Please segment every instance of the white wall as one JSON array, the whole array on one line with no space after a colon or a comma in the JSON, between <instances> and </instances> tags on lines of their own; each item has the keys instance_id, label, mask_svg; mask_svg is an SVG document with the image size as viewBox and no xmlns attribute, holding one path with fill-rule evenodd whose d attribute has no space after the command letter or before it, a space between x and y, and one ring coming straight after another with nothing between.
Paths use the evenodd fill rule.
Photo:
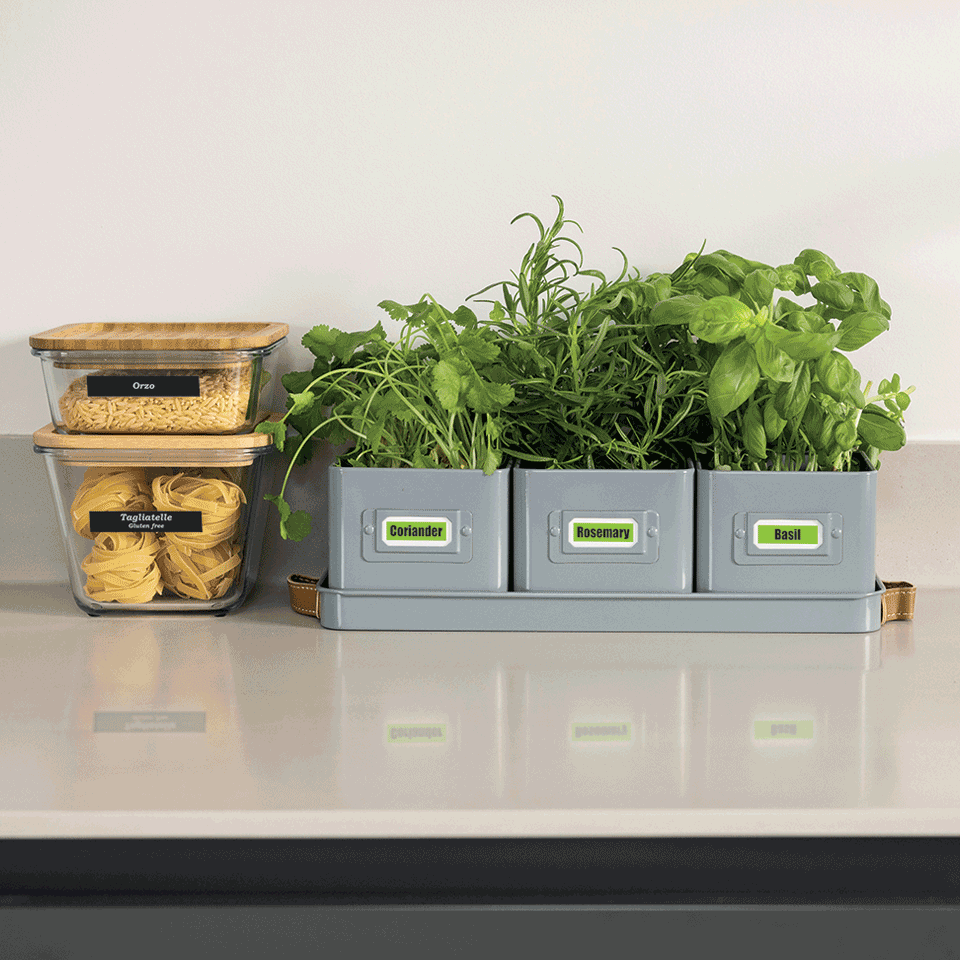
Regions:
<instances>
[{"instance_id":1,"label":"white wall","mask_svg":"<svg viewBox=\"0 0 960 960\"><path fill-rule=\"evenodd\" d=\"M508 274L532 238L529 225L508 225L524 209L553 218L555 192L584 228L588 260L606 270L618 267L617 244L642 271L669 268L702 243L779 264L810 245L877 279L894 312L891 332L853 357L868 379L897 373L919 388L906 425L910 439L960 440L956 305L960 298L960 6L952 2L816 2L533 0L314 0L0 0L0 433L30 433L48 420L38 361L30 357L27 336L62 323L83 321L266 318L288 321L294 334L282 362L290 370L307 357L298 338L317 321L355 329L386 317L375 306L384 297L410 302L428 290L453 307L478 287Z\"/></svg>"}]
</instances>

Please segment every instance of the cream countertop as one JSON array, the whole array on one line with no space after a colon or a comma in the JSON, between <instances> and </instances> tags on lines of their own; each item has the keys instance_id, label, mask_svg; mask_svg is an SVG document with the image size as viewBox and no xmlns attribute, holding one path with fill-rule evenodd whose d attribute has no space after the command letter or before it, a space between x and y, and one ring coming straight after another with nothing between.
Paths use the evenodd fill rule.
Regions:
<instances>
[{"instance_id":1,"label":"cream countertop","mask_svg":"<svg viewBox=\"0 0 960 960\"><path fill-rule=\"evenodd\" d=\"M0 616L4 625L0 679L0 837L282 837L327 838L960 835L960 740L956 720L960 656L955 640L960 590L919 590L916 619L864 635L377 633L330 631L288 609L283 591L267 584L242 609L227 617L86 617L64 585L0 586Z\"/></svg>"}]
</instances>

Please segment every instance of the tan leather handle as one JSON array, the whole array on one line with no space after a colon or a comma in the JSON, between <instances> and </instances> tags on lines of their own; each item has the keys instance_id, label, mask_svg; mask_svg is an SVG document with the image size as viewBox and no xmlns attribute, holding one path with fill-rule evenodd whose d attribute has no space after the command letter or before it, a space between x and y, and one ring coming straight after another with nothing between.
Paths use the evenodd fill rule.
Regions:
<instances>
[{"instance_id":1,"label":"tan leather handle","mask_svg":"<svg viewBox=\"0 0 960 960\"><path fill-rule=\"evenodd\" d=\"M881 600L881 626L891 620L912 620L914 615L916 587L905 581L883 581L885 590ZM307 616L320 617L320 594L316 587L319 582L318 578L292 573L288 578L288 586L291 606L294 611Z\"/></svg>"}]
</instances>

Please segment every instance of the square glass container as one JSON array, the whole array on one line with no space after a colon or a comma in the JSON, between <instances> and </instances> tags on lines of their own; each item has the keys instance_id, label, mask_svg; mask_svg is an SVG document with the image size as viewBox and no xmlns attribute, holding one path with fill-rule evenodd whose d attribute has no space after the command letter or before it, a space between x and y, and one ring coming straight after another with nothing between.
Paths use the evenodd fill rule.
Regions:
<instances>
[{"instance_id":1,"label":"square glass container","mask_svg":"<svg viewBox=\"0 0 960 960\"><path fill-rule=\"evenodd\" d=\"M272 443L270 435L257 433L226 437L200 436L81 436L57 433L52 423L34 434L34 450L45 457L65 547L71 587L79 607L92 616L108 613L212 613L220 616L238 607L246 598L257 576L264 523L263 474Z\"/></svg>"},{"instance_id":2,"label":"square glass container","mask_svg":"<svg viewBox=\"0 0 960 960\"><path fill-rule=\"evenodd\" d=\"M276 380L277 348L284 342L289 326L279 323L227 322L219 323L93 323L62 326L30 337L31 352L40 358L52 420L59 432L89 434L230 434L250 432L263 411L271 410Z\"/></svg>"}]
</instances>

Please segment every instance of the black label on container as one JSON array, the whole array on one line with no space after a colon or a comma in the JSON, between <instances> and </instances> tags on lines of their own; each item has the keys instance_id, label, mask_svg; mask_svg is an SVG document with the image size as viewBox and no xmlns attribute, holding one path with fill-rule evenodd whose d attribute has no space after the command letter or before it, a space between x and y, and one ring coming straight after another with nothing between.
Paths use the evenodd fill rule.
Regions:
<instances>
[{"instance_id":1,"label":"black label on container","mask_svg":"<svg viewBox=\"0 0 960 960\"><path fill-rule=\"evenodd\" d=\"M126 397L137 396L160 397L200 397L200 376L177 376L155 375L148 372L137 376L119 376L87 375L87 397Z\"/></svg>"},{"instance_id":2,"label":"black label on container","mask_svg":"<svg viewBox=\"0 0 960 960\"><path fill-rule=\"evenodd\" d=\"M153 711L137 712L115 711L96 711L94 715L94 732L172 733L206 733L206 714L202 711L185 711L165 712Z\"/></svg>"},{"instance_id":3,"label":"black label on container","mask_svg":"<svg viewBox=\"0 0 960 960\"><path fill-rule=\"evenodd\" d=\"M112 511L89 511L90 529L93 534L125 532L180 533L203 533L202 520L202 511L175 511L171 512L145 511L118 512Z\"/></svg>"}]
</instances>

